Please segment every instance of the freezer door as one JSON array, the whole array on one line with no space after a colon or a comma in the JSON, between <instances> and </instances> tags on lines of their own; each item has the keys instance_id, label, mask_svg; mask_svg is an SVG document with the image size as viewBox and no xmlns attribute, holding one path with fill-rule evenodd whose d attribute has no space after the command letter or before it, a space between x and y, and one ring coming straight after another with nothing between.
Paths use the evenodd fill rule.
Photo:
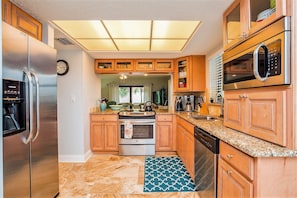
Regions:
<instances>
[{"instance_id":1,"label":"freezer door","mask_svg":"<svg viewBox=\"0 0 297 198\"><path fill-rule=\"evenodd\" d=\"M33 75L34 93L34 112L35 112L33 125L35 134L31 143L31 174L32 182L31 180L32 196L33 198L48 197L53 197L59 192L58 171L58 157L57 134L57 97L56 68L56 50L55 50L40 42L30 37L29 42L29 63L30 71Z\"/></svg>"},{"instance_id":2,"label":"freezer door","mask_svg":"<svg viewBox=\"0 0 297 198\"><path fill-rule=\"evenodd\" d=\"M28 62L28 58L27 53L28 52L27 37L23 32L21 32L4 22L2 22L2 48L3 46L2 55L3 59L2 66L2 78L5 79L9 79L13 80L22 81L23 79L23 71L27 66Z\"/></svg>"},{"instance_id":3,"label":"freezer door","mask_svg":"<svg viewBox=\"0 0 297 198\"><path fill-rule=\"evenodd\" d=\"M30 187L29 152L30 144L24 144L24 140L29 136L28 130L24 131L24 132L3 138L3 163L4 197L30 197ZM2 22L2 74L3 78L8 79L20 81L24 80L23 79L23 71L27 66L28 61L27 52L27 36L23 33L17 30L4 22ZM26 128L28 128L28 119L26 122ZM28 118L28 115L25 116Z\"/></svg>"},{"instance_id":4,"label":"freezer door","mask_svg":"<svg viewBox=\"0 0 297 198\"><path fill-rule=\"evenodd\" d=\"M22 133L10 136L3 137L3 166L4 174L3 172L4 178L4 198L8 197L29 198L30 196L30 177L29 172L30 174L29 167L29 145L23 144L22 139Z\"/></svg>"}]
</instances>

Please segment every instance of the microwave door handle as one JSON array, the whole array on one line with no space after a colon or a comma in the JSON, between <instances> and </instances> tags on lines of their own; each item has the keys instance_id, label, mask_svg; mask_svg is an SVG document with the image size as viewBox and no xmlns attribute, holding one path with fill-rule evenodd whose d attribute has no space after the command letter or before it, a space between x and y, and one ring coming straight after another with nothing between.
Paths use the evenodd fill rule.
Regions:
<instances>
[{"instance_id":1,"label":"microwave door handle","mask_svg":"<svg viewBox=\"0 0 297 198\"><path fill-rule=\"evenodd\" d=\"M253 56L253 71L254 75L258 80L263 82L263 81L267 80L268 76L269 76L269 72L267 70L266 73L265 77L261 77L259 73L259 62L258 57L260 48L264 47L265 48L265 57L267 60L268 56L268 51L266 49L267 49L264 43L262 43L258 45L254 51Z\"/></svg>"},{"instance_id":2,"label":"microwave door handle","mask_svg":"<svg viewBox=\"0 0 297 198\"><path fill-rule=\"evenodd\" d=\"M32 141L34 142L37 138L39 134L40 128L40 90L39 79L37 75L35 74L37 73L31 72L31 76L32 75L35 82L36 90L36 131L35 136L34 136Z\"/></svg>"},{"instance_id":3,"label":"microwave door handle","mask_svg":"<svg viewBox=\"0 0 297 198\"><path fill-rule=\"evenodd\" d=\"M28 92L28 98L29 102L27 103L29 106L29 134L27 138L23 137L22 139L24 143L24 144L28 144L32 139L33 133L33 89L32 78L30 72L26 69L22 72L24 72L24 77L23 75L24 82L26 77L28 80L28 89L27 94Z\"/></svg>"}]
</instances>

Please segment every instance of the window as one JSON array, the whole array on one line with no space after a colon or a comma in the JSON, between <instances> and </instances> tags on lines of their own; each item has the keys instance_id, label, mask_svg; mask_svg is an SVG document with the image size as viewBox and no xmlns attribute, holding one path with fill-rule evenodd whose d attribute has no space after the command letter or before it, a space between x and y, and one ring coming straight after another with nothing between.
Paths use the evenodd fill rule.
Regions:
<instances>
[{"instance_id":1,"label":"window","mask_svg":"<svg viewBox=\"0 0 297 198\"><path fill-rule=\"evenodd\" d=\"M142 86L119 86L119 103L144 103L144 87Z\"/></svg>"},{"instance_id":2,"label":"window","mask_svg":"<svg viewBox=\"0 0 297 198\"><path fill-rule=\"evenodd\" d=\"M222 53L220 53L212 58L210 61L210 73L209 71L210 78L209 76L210 82L210 92L209 94L210 98L214 99L214 102L221 102L217 100L219 95L223 97L223 70L222 57Z\"/></svg>"}]
</instances>

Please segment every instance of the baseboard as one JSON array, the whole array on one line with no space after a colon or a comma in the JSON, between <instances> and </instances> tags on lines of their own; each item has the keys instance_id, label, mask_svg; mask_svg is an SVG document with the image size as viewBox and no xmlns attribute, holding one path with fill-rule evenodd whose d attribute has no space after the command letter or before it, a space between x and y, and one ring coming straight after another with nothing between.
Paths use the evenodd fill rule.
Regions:
<instances>
[{"instance_id":1,"label":"baseboard","mask_svg":"<svg viewBox=\"0 0 297 198\"><path fill-rule=\"evenodd\" d=\"M75 163L84 163L92 156L92 152L90 150L83 155L59 155L59 162Z\"/></svg>"}]
</instances>

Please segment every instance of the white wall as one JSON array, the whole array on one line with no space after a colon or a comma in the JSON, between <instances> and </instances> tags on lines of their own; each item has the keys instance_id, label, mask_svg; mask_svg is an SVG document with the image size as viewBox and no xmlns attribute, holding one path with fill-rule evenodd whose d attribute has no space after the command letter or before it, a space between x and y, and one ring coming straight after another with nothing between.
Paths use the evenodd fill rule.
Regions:
<instances>
[{"instance_id":1,"label":"white wall","mask_svg":"<svg viewBox=\"0 0 297 198\"><path fill-rule=\"evenodd\" d=\"M91 156L90 155L90 120L89 111L90 113L90 108L94 107L98 98L101 98L101 87L99 75L94 73L94 59L89 56L85 53L81 54L83 55L82 83L83 105L82 103L83 113L83 120L84 140L84 149L85 157Z\"/></svg>"},{"instance_id":2,"label":"white wall","mask_svg":"<svg viewBox=\"0 0 297 198\"><path fill-rule=\"evenodd\" d=\"M100 86L100 82L96 77L93 70L93 59L89 57L86 53L80 50L60 50L57 54L57 59L62 59L68 61L70 69L68 73L63 76L58 76L57 82L58 98L58 129L59 161L68 162L81 162L86 161L90 154L89 137L89 107L95 106L97 97L100 92L92 87Z\"/></svg>"}]
</instances>

